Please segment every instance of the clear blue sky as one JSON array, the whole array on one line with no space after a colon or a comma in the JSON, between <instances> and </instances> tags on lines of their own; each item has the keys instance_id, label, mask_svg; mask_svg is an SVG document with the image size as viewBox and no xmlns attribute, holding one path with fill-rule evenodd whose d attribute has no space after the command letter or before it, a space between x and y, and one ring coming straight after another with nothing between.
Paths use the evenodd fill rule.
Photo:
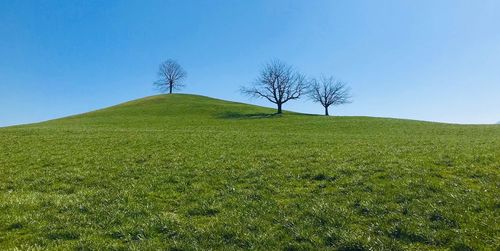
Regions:
<instances>
[{"instance_id":1,"label":"clear blue sky","mask_svg":"<svg viewBox=\"0 0 500 251\"><path fill-rule=\"evenodd\" d=\"M319 1L250 1L238 0L216 1L89 1L24 1L0 0L0 126L40 121L80 113L155 94L152 84L155 80L158 63L167 58L177 59L188 72L187 88L182 92L200 94L224 99L268 105L265 101L248 99L239 93L239 87L252 82L263 63L274 58L288 62L307 75L332 74L348 82L352 88L355 103L333 109L332 113L339 115L360 115L390 117L460 123L494 123L500 120L500 1L489 0L365 1ZM285 109L311 113L322 113L321 107L308 101L286 103Z\"/></svg>"}]
</instances>

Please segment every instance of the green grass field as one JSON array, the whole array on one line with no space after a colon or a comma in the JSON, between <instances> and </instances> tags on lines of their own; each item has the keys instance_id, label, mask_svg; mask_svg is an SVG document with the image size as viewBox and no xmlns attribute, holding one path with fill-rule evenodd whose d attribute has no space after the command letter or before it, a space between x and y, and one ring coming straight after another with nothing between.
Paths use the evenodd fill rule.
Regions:
<instances>
[{"instance_id":1,"label":"green grass field","mask_svg":"<svg viewBox=\"0 0 500 251\"><path fill-rule=\"evenodd\" d=\"M434 250L499 250L500 243L500 125L456 125L393 119L362 117L328 117L290 113L275 117L271 109L191 95L174 94L154 96L85 114L41 123L0 129L0 249L99 250L197 250L215 249L306 250L328 249L339 250Z\"/></svg>"}]
</instances>

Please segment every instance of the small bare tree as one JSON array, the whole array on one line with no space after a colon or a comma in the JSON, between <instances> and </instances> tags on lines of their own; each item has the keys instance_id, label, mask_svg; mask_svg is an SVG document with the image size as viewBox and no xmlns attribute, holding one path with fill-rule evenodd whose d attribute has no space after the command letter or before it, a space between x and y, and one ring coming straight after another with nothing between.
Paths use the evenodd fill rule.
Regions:
<instances>
[{"instance_id":1,"label":"small bare tree","mask_svg":"<svg viewBox=\"0 0 500 251\"><path fill-rule=\"evenodd\" d=\"M170 59L161 63L159 67L158 73L159 79L154 83L161 92L165 92L167 91L171 94L175 88L177 90L184 86L182 81L186 78L187 74L181 66L174 60Z\"/></svg>"},{"instance_id":2,"label":"small bare tree","mask_svg":"<svg viewBox=\"0 0 500 251\"><path fill-rule=\"evenodd\" d=\"M297 71L292 67L278 60L274 60L265 65L252 87L246 88L242 88L242 93L253 97L264 98L277 105L277 113L281 115L283 104L291 100L298 99L307 91L307 84L304 76Z\"/></svg>"},{"instance_id":3,"label":"small bare tree","mask_svg":"<svg viewBox=\"0 0 500 251\"><path fill-rule=\"evenodd\" d=\"M329 107L332 105L339 105L349 103L351 102L350 88L346 84L346 83L339 80L336 80L332 77L321 77L321 80L313 79L311 80L309 93L310 99L314 102L320 103L325 109L325 115L329 117Z\"/></svg>"}]
</instances>

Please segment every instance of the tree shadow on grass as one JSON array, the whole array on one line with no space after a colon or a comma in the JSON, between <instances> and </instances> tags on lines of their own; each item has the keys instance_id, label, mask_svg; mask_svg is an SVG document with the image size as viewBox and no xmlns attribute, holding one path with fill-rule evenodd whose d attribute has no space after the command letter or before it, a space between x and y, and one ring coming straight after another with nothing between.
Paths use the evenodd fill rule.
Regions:
<instances>
[{"instance_id":1,"label":"tree shadow on grass","mask_svg":"<svg viewBox=\"0 0 500 251\"><path fill-rule=\"evenodd\" d=\"M217 115L217 118L224 119L258 119L273 118L277 118L282 116L282 114L272 113L250 113L230 112L226 112Z\"/></svg>"}]
</instances>

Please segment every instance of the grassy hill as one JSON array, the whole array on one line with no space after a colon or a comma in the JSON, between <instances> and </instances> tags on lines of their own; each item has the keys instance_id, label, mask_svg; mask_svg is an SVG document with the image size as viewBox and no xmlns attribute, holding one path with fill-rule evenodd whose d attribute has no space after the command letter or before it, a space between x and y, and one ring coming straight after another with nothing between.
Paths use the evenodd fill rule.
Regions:
<instances>
[{"instance_id":1,"label":"grassy hill","mask_svg":"<svg viewBox=\"0 0 500 251\"><path fill-rule=\"evenodd\" d=\"M0 129L0 249L93 249L97 250L220 249L304 250L315 249L359 250L376 249L445 249L467 250L499 249L500 242L500 126L467 126L392 119L361 117L328 117L289 113L275 117L271 109L197 96L176 94L154 96L89 113L41 123Z\"/></svg>"}]
</instances>

